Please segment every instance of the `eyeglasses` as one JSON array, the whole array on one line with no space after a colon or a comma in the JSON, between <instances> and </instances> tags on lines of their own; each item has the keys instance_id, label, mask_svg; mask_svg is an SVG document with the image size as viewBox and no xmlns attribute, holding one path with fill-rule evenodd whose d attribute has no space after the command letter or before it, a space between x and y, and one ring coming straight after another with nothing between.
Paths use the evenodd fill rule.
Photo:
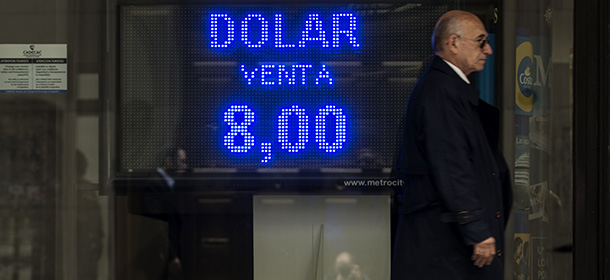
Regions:
<instances>
[{"instance_id":1,"label":"eyeglasses","mask_svg":"<svg viewBox=\"0 0 610 280\"><path fill-rule=\"evenodd\" d=\"M476 39L462 38L462 36L458 34L455 34L459 39L473 41L479 43L481 49L485 48L486 44L490 42L489 41L488 39Z\"/></svg>"}]
</instances>

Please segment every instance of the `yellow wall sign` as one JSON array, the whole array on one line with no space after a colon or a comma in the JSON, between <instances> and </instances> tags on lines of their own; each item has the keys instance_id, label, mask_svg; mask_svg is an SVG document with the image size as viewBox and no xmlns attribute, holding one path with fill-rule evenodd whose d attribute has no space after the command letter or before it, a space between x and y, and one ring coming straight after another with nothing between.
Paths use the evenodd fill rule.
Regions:
<instances>
[{"instance_id":1,"label":"yellow wall sign","mask_svg":"<svg viewBox=\"0 0 610 280\"><path fill-rule=\"evenodd\" d=\"M516 104L518 108L526 112L531 112L533 107L533 94L532 87L534 79L533 74L534 74L533 63L533 46L531 42L525 41L518 46L516 50L516 82L515 86L516 94Z\"/></svg>"}]
</instances>

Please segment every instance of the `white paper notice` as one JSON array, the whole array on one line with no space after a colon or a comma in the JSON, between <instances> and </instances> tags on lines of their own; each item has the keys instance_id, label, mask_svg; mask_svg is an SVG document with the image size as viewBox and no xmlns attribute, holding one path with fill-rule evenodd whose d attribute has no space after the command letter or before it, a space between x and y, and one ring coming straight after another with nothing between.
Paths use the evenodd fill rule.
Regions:
<instances>
[{"instance_id":1,"label":"white paper notice","mask_svg":"<svg viewBox=\"0 0 610 280\"><path fill-rule=\"evenodd\" d=\"M67 93L67 44L41 44L37 45L31 44L0 44L0 93Z\"/></svg>"}]
</instances>

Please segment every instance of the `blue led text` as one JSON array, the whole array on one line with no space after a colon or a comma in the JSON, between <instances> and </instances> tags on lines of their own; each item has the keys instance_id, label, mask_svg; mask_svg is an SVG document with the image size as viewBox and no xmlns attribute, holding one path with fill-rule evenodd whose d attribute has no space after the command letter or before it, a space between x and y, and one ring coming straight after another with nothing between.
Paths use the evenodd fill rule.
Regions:
<instances>
[{"instance_id":1,"label":"blue led text","mask_svg":"<svg viewBox=\"0 0 610 280\"><path fill-rule=\"evenodd\" d=\"M312 71L313 65L309 64L283 65L264 64L259 67L248 68L244 65L241 65L241 70L248 85L276 86L289 85L308 85L308 79L312 79L311 83L315 81L315 85L333 85L333 80L325 64Z\"/></svg>"},{"instance_id":2,"label":"blue led text","mask_svg":"<svg viewBox=\"0 0 610 280\"><path fill-rule=\"evenodd\" d=\"M296 153L305 149L309 139L309 117L306 113L306 110L297 105L293 105L289 108L283 108L278 118L277 125L277 141L280 145L281 150L285 150L289 153ZM319 149L327 153L335 153L343 148L343 145L346 141L346 117L343 112L343 109L332 105L327 105L318 110L318 114L315 117L315 139ZM229 127L229 131L224 137L224 145L231 153L248 153L255 144L255 136L249 131L249 127L254 124L255 114L247 105L232 105L224 113L224 121ZM272 143L266 142L260 144L261 150L263 157L260 163L268 163L272 157ZM327 139L327 123L331 114L334 118L334 137ZM294 129L296 129L297 135L295 144L290 140L291 130L294 134ZM297 117L297 127L291 127L290 117ZM239 146L237 142L244 144ZM329 143L329 139L334 139Z\"/></svg>"},{"instance_id":3,"label":"blue led text","mask_svg":"<svg viewBox=\"0 0 610 280\"><path fill-rule=\"evenodd\" d=\"M343 144L346 140L346 118L344 114L343 115L343 110L332 105L328 105L324 108L321 108L315 120L315 125L316 141L318 144L320 149L326 151L324 152L333 153L338 150L343 148ZM335 118L335 142L329 144L326 140L327 120L328 115L333 115Z\"/></svg>"},{"instance_id":4,"label":"blue led text","mask_svg":"<svg viewBox=\"0 0 610 280\"><path fill-rule=\"evenodd\" d=\"M298 107L298 105L294 105L290 108L286 109L282 109L282 112L278 119L278 141L280 144L282 149L286 150L291 153L295 153L305 148L305 145L308 141L308 127L309 121L308 117L305 113L304 109ZM289 139L289 117L294 114L298 117L298 139L297 143L290 143L288 137Z\"/></svg>"},{"instance_id":5,"label":"blue led text","mask_svg":"<svg viewBox=\"0 0 610 280\"><path fill-rule=\"evenodd\" d=\"M254 136L248 131L248 127L254 122L254 112L246 105L232 105L224 114L224 121L230 126L230 130L224 137L224 144L232 153L247 153L254 145ZM243 136L243 145L235 145L237 135ZM239 123L236 120L236 116L237 112L243 114L243 121Z\"/></svg>"},{"instance_id":6,"label":"blue led text","mask_svg":"<svg viewBox=\"0 0 610 280\"><path fill-rule=\"evenodd\" d=\"M300 41L291 43L285 43L283 36L285 31L283 28L283 18L282 14L275 14L273 17L273 25L261 14L256 13L248 14L240 21L235 21L229 14L223 13L210 14L210 46L213 48L227 48L236 41L236 35L247 48L262 48L269 40L271 27L272 28L274 41L273 47L278 48L305 48L310 47L335 48L339 48L343 42L352 48L359 48L360 46L356 37L357 25L357 18L351 13L336 13L332 15L331 23L324 23L319 14L315 13L309 14L302 25L300 32Z\"/></svg>"}]
</instances>

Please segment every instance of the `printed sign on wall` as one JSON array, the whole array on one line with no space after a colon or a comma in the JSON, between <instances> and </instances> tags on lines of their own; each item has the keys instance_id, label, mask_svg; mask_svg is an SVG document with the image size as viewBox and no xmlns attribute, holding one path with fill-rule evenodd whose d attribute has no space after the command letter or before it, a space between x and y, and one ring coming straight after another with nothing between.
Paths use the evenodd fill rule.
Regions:
<instances>
[{"instance_id":1,"label":"printed sign on wall","mask_svg":"<svg viewBox=\"0 0 610 280\"><path fill-rule=\"evenodd\" d=\"M67 93L67 44L2 44L0 47L0 93Z\"/></svg>"}]
</instances>

